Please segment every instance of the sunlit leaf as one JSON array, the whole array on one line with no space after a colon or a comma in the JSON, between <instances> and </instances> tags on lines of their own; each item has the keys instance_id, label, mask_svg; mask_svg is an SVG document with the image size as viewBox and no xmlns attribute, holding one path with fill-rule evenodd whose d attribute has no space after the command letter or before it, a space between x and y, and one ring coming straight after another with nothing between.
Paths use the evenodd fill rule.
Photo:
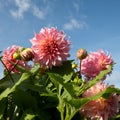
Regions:
<instances>
[{"instance_id":1,"label":"sunlit leaf","mask_svg":"<svg viewBox=\"0 0 120 120\"><path fill-rule=\"evenodd\" d=\"M74 96L75 98L75 95L73 87L71 83L63 83L66 81L62 78L63 77L58 74L52 73L48 73L49 76L51 81L56 85L57 88L60 83L62 86L67 92L70 96Z\"/></svg>"},{"instance_id":2,"label":"sunlit leaf","mask_svg":"<svg viewBox=\"0 0 120 120\"><path fill-rule=\"evenodd\" d=\"M22 118L19 120L34 120L35 116L36 116L31 109L27 109L23 114Z\"/></svg>"},{"instance_id":3,"label":"sunlit leaf","mask_svg":"<svg viewBox=\"0 0 120 120\"><path fill-rule=\"evenodd\" d=\"M95 100L101 98L99 97L103 97L107 99L112 93L116 93L120 94L120 89L116 88L114 88L108 87L107 89L93 96L85 98L79 98L77 99L73 98L70 100L69 101L66 97L64 100L70 104L72 105L70 106L74 106L76 109L80 109L83 105L92 100Z\"/></svg>"},{"instance_id":4,"label":"sunlit leaf","mask_svg":"<svg viewBox=\"0 0 120 120\"><path fill-rule=\"evenodd\" d=\"M84 85L82 89L80 89L82 90L78 92L81 94L83 93L83 92L91 87L100 81L109 73L110 73L111 69L112 71L112 66L110 65L107 70L105 70L101 71L99 75L96 76L96 77L85 84Z\"/></svg>"}]
</instances>

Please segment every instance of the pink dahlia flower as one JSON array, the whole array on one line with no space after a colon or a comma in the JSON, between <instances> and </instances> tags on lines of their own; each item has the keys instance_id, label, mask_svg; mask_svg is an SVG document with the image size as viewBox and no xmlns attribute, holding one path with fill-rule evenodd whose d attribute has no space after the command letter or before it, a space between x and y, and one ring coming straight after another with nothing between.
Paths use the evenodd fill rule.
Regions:
<instances>
[{"instance_id":1,"label":"pink dahlia flower","mask_svg":"<svg viewBox=\"0 0 120 120\"><path fill-rule=\"evenodd\" d=\"M114 116L115 116L118 111L118 98L116 94L114 93L113 93L109 96L110 97L106 99L102 97L96 100L91 101L84 105L80 110L81 113L89 119L92 120L97 120L95 119L102 120L108 120L108 118L110 118ZM103 91L108 87L102 82L100 82L90 88L84 92L83 97L84 98L85 98L96 95L98 93Z\"/></svg>"},{"instance_id":2,"label":"pink dahlia flower","mask_svg":"<svg viewBox=\"0 0 120 120\"><path fill-rule=\"evenodd\" d=\"M25 67L25 62L21 60L16 60L16 59L15 60L13 56L15 52L20 52L20 51L23 48L19 46L15 46L15 45L12 46L10 48L8 48L4 52L2 57L2 60L8 70L14 73L14 72L19 72L17 68L14 68L15 65L13 65L17 63L18 65ZM14 63L14 64L11 63ZM14 68L14 69L13 69ZM11 71L12 70L12 71Z\"/></svg>"},{"instance_id":3,"label":"pink dahlia flower","mask_svg":"<svg viewBox=\"0 0 120 120\"><path fill-rule=\"evenodd\" d=\"M35 59L34 57L35 62L36 62L40 63L41 67L47 67L51 68L53 66L60 66L62 63L62 61L66 61L67 57L69 57L70 56L68 52L69 52L70 48L70 43L71 45L70 41L65 38L66 36L63 31L59 31L55 28L53 27L51 28L42 28L39 34L35 34L35 37L34 38L30 40L32 44L32 48L35 54Z\"/></svg>"},{"instance_id":4,"label":"pink dahlia flower","mask_svg":"<svg viewBox=\"0 0 120 120\"><path fill-rule=\"evenodd\" d=\"M88 78L92 78L97 76L102 70L106 70L110 64L113 64L113 60L112 60L110 55L103 53L105 52L101 50L97 52L93 52L86 57L86 58L82 60L81 65L81 73L87 77Z\"/></svg>"}]
</instances>

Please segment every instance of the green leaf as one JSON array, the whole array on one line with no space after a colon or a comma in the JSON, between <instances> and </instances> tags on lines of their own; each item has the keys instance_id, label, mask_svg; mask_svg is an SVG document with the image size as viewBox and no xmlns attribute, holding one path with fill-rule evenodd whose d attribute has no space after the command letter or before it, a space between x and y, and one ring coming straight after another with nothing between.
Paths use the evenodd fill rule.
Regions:
<instances>
[{"instance_id":1,"label":"green leaf","mask_svg":"<svg viewBox=\"0 0 120 120\"><path fill-rule=\"evenodd\" d=\"M67 92L71 97L75 97L77 95L75 95L73 87L71 83L64 83L65 81L62 76L61 76L58 74L52 73L48 73L49 76L51 81L55 84L56 88L58 88L59 84L62 85L63 89L65 89Z\"/></svg>"},{"instance_id":2,"label":"green leaf","mask_svg":"<svg viewBox=\"0 0 120 120\"><path fill-rule=\"evenodd\" d=\"M32 69L30 70L32 71L23 73L19 80L10 88L5 89L0 95L0 100L1 100L6 97L9 95L7 94L9 94L16 90L17 87L21 85L21 83L22 83L27 80L29 80L31 76L35 76L38 72L39 71L39 67L37 67Z\"/></svg>"},{"instance_id":3,"label":"green leaf","mask_svg":"<svg viewBox=\"0 0 120 120\"><path fill-rule=\"evenodd\" d=\"M93 86L95 84L103 79L106 75L110 73L112 69L112 65L109 65L108 69L101 71L99 75L97 75L94 79L89 81L89 84L87 84L87 88L89 88Z\"/></svg>"},{"instance_id":4,"label":"green leaf","mask_svg":"<svg viewBox=\"0 0 120 120\"><path fill-rule=\"evenodd\" d=\"M96 77L85 84L84 85L83 87L79 92L80 95L85 91L100 81L109 73L110 73L111 69L112 71L112 66L110 65L107 70L105 70L101 71L99 75L96 76Z\"/></svg>"},{"instance_id":5,"label":"green leaf","mask_svg":"<svg viewBox=\"0 0 120 120\"><path fill-rule=\"evenodd\" d=\"M27 109L23 114L22 118L19 120L34 120L34 119L36 116L31 109Z\"/></svg>"},{"instance_id":6,"label":"green leaf","mask_svg":"<svg viewBox=\"0 0 120 120\"><path fill-rule=\"evenodd\" d=\"M71 78L74 72L73 67L72 69L72 64L73 60L66 60L68 61L64 61L61 66L57 67L53 67L52 70L49 71L55 73L62 75L60 76L64 76L62 77L67 81L72 80L69 78Z\"/></svg>"},{"instance_id":7,"label":"green leaf","mask_svg":"<svg viewBox=\"0 0 120 120\"><path fill-rule=\"evenodd\" d=\"M13 94L14 103L22 109L24 109L33 108L37 106L37 102L36 101L35 96L33 96L29 93L31 92L28 92L17 89Z\"/></svg>"},{"instance_id":8,"label":"green leaf","mask_svg":"<svg viewBox=\"0 0 120 120\"><path fill-rule=\"evenodd\" d=\"M10 88L8 88L4 90L0 95L0 101L4 99L4 98L8 96L8 94L10 94L11 93Z\"/></svg>"},{"instance_id":9,"label":"green leaf","mask_svg":"<svg viewBox=\"0 0 120 120\"><path fill-rule=\"evenodd\" d=\"M30 71L31 75L33 76L40 72L40 68L39 64L35 64Z\"/></svg>"},{"instance_id":10,"label":"green leaf","mask_svg":"<svg viewBox=\"0 0 120 120\"><path fill-rule=\"evenodd\" d=\"M2 99L0 102L0 120L4 120L3 116L6 112L5 109L6 111L7 101L6 99Z\"/></svg>"},{"instance_id":11,"label":"green leaf","mask_svg":"<svg viewBox=\"0 0 120 120\"><path fill-rule=\"evenodd\" d=\"M116 119L119 118L120 120L120 114L115 117Z\"/></svg>"},{"instance_id":12,"label":"green leaf","mask_svg":"<svg viewBox=\"0 0 120 120\"><path fill-rule=\"evenodd\" d=\"M36 85L32 84L34 85L31 84L25 83L21 86L26 88L26 90L29 90L41 93L45 92L46 90L45 86L41 85Z\"/></svg>"},{"instance_id":13,"label":"green leaf","mask_svg":"<svg viewBox=\"0 0 120 120\"><path fill-rule=\"evenodd\" d=\"M86 98L79 98L77 99L73 98L70 100L66 98L64 99L65 101L66 102L70 104L70 105L75 107L76 109L80 109L83 105L92 100L95 100L101 98L99 97L103 97L107 99L112 93L116 93L120 94L120 89L116 88L114 88L108 87L107 89L93 96Z\"/></svg>"},{"instance_id":14,"label":"green leaf","mask_svg":"<svg viewBox=\"0 0 120 120\"><path fill-rule=\"evenodd\" d=\"M10 76L8 75L2 78L0 81L0 88L3 89L13 86L20 79L21 76L21 74L11 74ZM11 80L11 77L12 77L12 80ZM12 76L10 77L10 76Z\"/></svg>"},{"instance_id":15,"label":"green leaf","mask_svg":"<svg viewBox=\"0 0 120 120\"><path fill-rule=\"evenodd\" d=\"M120 89L118 88L108 87L105 91L103 95L102 96L102 97L107 98L112 94L110 93L115 93L120 94Z\"/></svg>"},{"instance_id":16,"label":"green leaf","mask_svg":"<svg viewBox=\"0 0 120 120\"><path fill-rule=\"evenodd\" d=\"M20 79L10 88L5 89L0 95L0 100L1 100L6 97L11 93L16 90L17 87L24 81L29 79L30 75L31 74L26 73L23 73Z\"/></svg>"},{"instance_id":17,"label":"green leaf","mask_svg":"<svg viewBox=\"0 0 120 120\"><path fill-rule=\"evenodd\" d=\"M35 112L31 109L26 109L23 114L20 120L51 120L51 117L49 113L48 112L41 109L40 108L38 112ZM53 112L55 111L50 111ZM55 114L54 115L55 117ZM54 120L54 119L53 118L53 120Z\"/></svg>"}]
</instances>

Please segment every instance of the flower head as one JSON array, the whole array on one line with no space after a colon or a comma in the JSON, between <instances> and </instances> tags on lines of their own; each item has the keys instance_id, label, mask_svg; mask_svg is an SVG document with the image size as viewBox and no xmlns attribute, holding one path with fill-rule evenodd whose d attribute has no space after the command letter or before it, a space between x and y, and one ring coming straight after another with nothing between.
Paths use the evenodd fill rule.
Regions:
<instances>
[{"instance_id":1,"label":"flower head","mask_svg":"<svg viewBox=\"0 0 120 120\"><path fill-rule=\"evenodd\" d=\"M100 99L94 100L93 100L84 105L80 111L82 114L88 118L90 118L92 120L97 120L95 119L104 120L108 120L108 118L115 116L117 112L118 108L118 99L116 94L114 93L113 93L106 99L102 97L98 98ZM84 92L83 97L84 98L90 97L95 95L100 92L104 91L107 87L103 82L100 82L90 88Z\"/></svg>"},{"instance_id":2,"label":"flower head","mask_svg":"<svg viewBox=\"0 0 120 120\"><path fill-rule=\"evenodd\" d=\"M5 50L2 57L2 60L5 65L7 69L8 70L14 73L14 72L18 72L20 71L16 68L14 68L15 65L13 64L17 64L21 66L25 67L25 62L21 60L16 60L14 57L14 53L16 53L16 51L19 52L21 51L22 47L14 45L10 47Z\"/></svg>"},{"instance_id":3,"label":"flower head","mask_svg":"<svg viewBox=\"0 0 120 120\"><path fill-rule=\"evenodd\" d=\"M63 63L61 62L64 61L71 55L69 55L70 45L71 44L70 41L65 38L66 36L63 31L59 31L55 28L54 27L50 28L42 28L39 34L35 34L35 37L34 38L30 40L32 44L32 48L35 54L34 60L36 60L34 61L40 63L41 67L47 67L51 68L53 66L59 66Z\"/></svg>"},{"instance_id":4,"label":"flower head","mask_svg":"<svg viewBox=\"0 0 120 120\"><path fill-rule=\"evenodd\" d=\"M103 53L105 52L101 50L97 52L93 52L86 57L86 58L82 60L81 65L81 73L87 77L88 78L92 78L97 76L102 70L106 70L109 66L109 65L113 64L113 60L111 59L110 55Z\"/></svg>"}]
</instances>

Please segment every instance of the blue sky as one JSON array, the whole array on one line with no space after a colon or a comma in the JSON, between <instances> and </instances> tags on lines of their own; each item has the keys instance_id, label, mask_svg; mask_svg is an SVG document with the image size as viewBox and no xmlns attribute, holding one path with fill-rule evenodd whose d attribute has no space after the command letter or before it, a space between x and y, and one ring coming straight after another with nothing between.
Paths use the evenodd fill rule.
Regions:
<instances>
[{"instance_id":1,"label":"blue sky","mask_svg":"<svg viewBox=\"0 0 120 120\"><path fill-rule=\"evenodd\" d=\"M64 30L65 33L72 43L70 54L72 59L76 59L76 51L80 48L85 48L88 52L95 51L101 49L109 52L116 63L114 67L113 72L107 80L109 84L113 84L120 88L120 46L119 48L120 42L120 0L0 0L0 50L3 51L8 47L12 45L19 45L25 47L31 47L31 43L29 41L34 35L35 32L38 33L42 27L56 27L60 30ZM3 69L1 64L0 73L2 78L2 73Z\"/></svg>"}]
</instances>

